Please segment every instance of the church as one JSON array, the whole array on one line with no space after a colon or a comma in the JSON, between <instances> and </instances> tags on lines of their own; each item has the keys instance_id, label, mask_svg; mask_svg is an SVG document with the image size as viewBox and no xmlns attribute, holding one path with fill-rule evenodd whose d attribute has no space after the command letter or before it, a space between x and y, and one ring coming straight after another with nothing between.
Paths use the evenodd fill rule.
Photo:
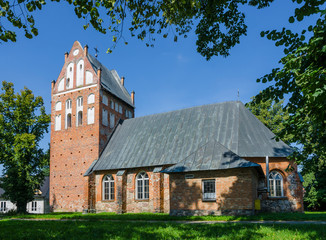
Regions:
<instances>
[{"instance_id":1,"label":"church","mask_svg":"<svg viewBox=\"0 0 326 240\"><path fill-rule=\"evenodd\" d=\"M51 83L51 96L50 191L50 205L53 212L94 212L138 213L142 212L167 213L174 215L192 215L253 214L258 211L284 212L289 211L303 211L303 197L302 180L295 163L287 159L293 150L283 142L275 140L272 132L266 127L239 101L217 103L135 118L135 91L129 93L124 84L125 79L115 71L107 68L88 52L88 46L83 47L77 40L73 45L69 53L65 53L64 65L56 81Z\"/></svg>"}]
</instances>

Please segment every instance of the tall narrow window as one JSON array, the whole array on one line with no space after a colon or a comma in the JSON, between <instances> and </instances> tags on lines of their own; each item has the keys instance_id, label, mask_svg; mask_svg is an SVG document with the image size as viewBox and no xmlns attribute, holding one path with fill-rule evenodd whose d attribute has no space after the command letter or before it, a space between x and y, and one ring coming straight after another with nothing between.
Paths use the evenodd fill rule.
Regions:
<instances>
[{"instance_id":1,"label":"tall narrow window","mask_svg":"<svg viewBox=\"0 0 326 240\"><path fill-rule=\"evenodd\" d=\"M65 112L66 116L65 121L65 128L70 128L72 126L71 121L72 121L71 117L72 113L72 103L71 99L68 99L66 102L66 108Z\"/></svg>"},{"instance_id":2,"label":"tall narrow window","mask_svg":"<svg viewBox=\"0 0 326 240\"><path fill-rule=\"evenodd\" d=\"M68 113L66 119L66 128L71 128L72 124L71 123L71 113Z\"/></svg>"},{"instance_id":3,"label":"tall narrow window","mask_svg":"<svg viewBox=\"0 0 326 240\"><path fill-rule=\"evenodd\" d=\"M77 67L77 74L76 78L77 78L76 84L77 88L78 86L82 86L84 83L84 61L82 59L78 62Z\"/></svg>"},{"instance_id":4,"label":"tall narrow window","mask_svg":"<svg viewBox=\"0 0 326 240\"><path fill-rule=\"evenodd\" d=\"M56 117L55 115L55 131L57 131L61 130L61 115L57 115Z\"/></svg>"},{"instance_id":5,"label":"tall narrow window","mask_svg":"<svg viewBox=\"0 0 326 240\"><path fill-rule=\"evenodd\" d=\"M272 171L271 173L270 171L269 178L270 196L273 197L282 197L283 195L283 179L282 175L278 172L276 171Z\"/></svg>"},{"instance_id":6,"label":"tall narrow window","mask_svg":"<svg viewBox=\"0 0 326 240\"><path fill-rule=\"evenodd\" d=\"M104 126L108 126L108 111L105 109L103 109L102 112L102 123Z\"/></svg>"},{"instance_id":7,"label":"tall narrow window","mask_svg":"<svg viewBox=\"0 0 326 240\"><path fill-rule=\"evenodd\" d=\"M82 97L78 97L77 100L76 116L77 116L76 126L81 126L83 122L83 99Z\"/></svg>"},{"instance_id":8,"label":"tall narrow window","mask_svg":"<svg viewBox=\"0 0 326 240\"><path fill-rule=\"evenodd\" d=\"M108 105L108 97L107 96L103 94L102 101L102 103L106 105L107 107Z\"/></svg>"},{"instance_id":9,"label":"tall narrow window","mask_svg":"<svg viewBox=\"0 0 326 240\"><path fill-rule=\"evenodd\" d=\"M140 200L150 199L149 198L149 178L147 173L146 172L142 172L138 174L136 178L136 198Z\"/></svg>"},{"instance_id":10,"label":"tall narrow window","mask_svg":"<svg viewBox=\"0 0 326 240\"><path fill-rule=\"evenodd\" d=\"M6 212L7 210L6 201L1 201L0 204L0 212Z\"/></svg>"},{"instance_id":11,"label":"tall narrow window","mask_svg":"<svg viewBox=\"0 0 326 240\"><path fill-rule=\"evenodd\" d=\"M213 179L211 180L203 180L202 184L203 200L209 201L216 200L215 184L215 180Z\"/></svg>"},{"instance_id":12,"label":"tall narrow window","mask_svg":"<svg viewBox=\"0 0 326 240\"><path fill-rule=\"evenodd\" d=\"M78 114L78 126L81 126L83 121L83 118L82 120L83 116L83 112L81 111L79 111Z\"/></svg>"},{"instance_id":13,"label":"tall narrow window","mask_svg":"<svg viewBox=\"0 0 326 240\"><path fill-rule=\"evenodd\" d=\"M90 94L88 97L87 103L90 104L94 103L95 101L95 95L94 94Z\"/></svg>"},{"instance_id":14,"label":"tall narrow window","mask_svg":"<svg viewBox=\"0 0 326 240\"><path fill-rule=\"evenodd\" d=\"M111 108L112 109L114 109L114 101L111 100L110 102Z\"/></svg>"},{"instance_id":15,"label":"tall narrow window","mask_svg":"<svg viewBox=\"0 0 326 240\"><path fill-rule=\"evenodd\" d=\"M86 71L86 84L89 84L93 83L93 75L90 71Z\"/></svg>"},{"instance_id":16,"label":"tall narrow window","mask_svg":"<svg viewBox=\"0 0 326 240\"><path fill-rule=\"evenodd\" d=\"M90 108L88 108L87 117L87 123L89 124L93 124L94 122L94 107Z\"/></svg>"},{"instance_id":17,"label":"tall narrow window","mask_svg":"<svg viewBox=\"0 0 326 240\"><path fill-rule=\"evenodd\" d=\"M103 187L102 185L103 192L102 197L103 195L103 200L114 200L114 177L113 179L112 175L106 175L103 179Z\"/></svg>"},{"instance_id":18,"label":"tall narrow window","mask_svg":"<svg viewBox=\"0 0 326 240\"><path fill-rule=\"evenodd\" d=\"M66 79L67 77L66 84L66 89L71 89L73 87L74 77L73 71L74 65L74 63L70 63L67 67L66 74Z\"/></svg>"},{"instance_id":19,"label":"tall narrow window","mask_svg":"<svg viewBox=\"0 0 326 240\"><path fill-rule=\"evenodd\" d=\"M63 78L59 81L58 86L58 91L63 91L64 89L64 78Z\"/></svg>"},{"instance_id":20,"label":"tall narrow window","mask_svg":"<svg viewBox=\"0 0 326 240\"><path fill-rule=\"evenodd\" d=\"M110 114L110 128L113 128L115 125L115 114L111 113Z\"/></svg>"},{"instance_id":21,"label":"tall narrow window","mask_svg":"<svg viewBox=\"0 0 326 240\"><path fill-rule=\"evenodd\" d=\"M58 101L55 106L55 111L60 111L62 109L62 105L60 101Z\"/></svg>"},{"instance_id":22,"label":"tall narrow window","mask_svg":"<svg viewBox=\"0 0 326 240\"><path fill-rule=\"evenodd\" d=\"M31 210L32 212L36 212L37 210L37 201L32 201L31 203L32 207L31 205Z\"/></svg>"},{"instance_id":23,"label":"tall narrow window","mask_svg":"<svg viewBox=\"0 0 326 240\"><path fill-rule=\"evenodd\" d=\"M116 101L115 106L115 111L118 112L119 110L119 105Z\"/></svg>"},{"instance_id":24,"label":"tall narrow window","mask_svg":"<svg viewBox=\"0 0 326 240\"><path fill-rule=\"evenodd\" d=\"M122 112L122 107L123 106L119 105L119 113L122 114L123 110Z\"/></svg>"}]
</instances>

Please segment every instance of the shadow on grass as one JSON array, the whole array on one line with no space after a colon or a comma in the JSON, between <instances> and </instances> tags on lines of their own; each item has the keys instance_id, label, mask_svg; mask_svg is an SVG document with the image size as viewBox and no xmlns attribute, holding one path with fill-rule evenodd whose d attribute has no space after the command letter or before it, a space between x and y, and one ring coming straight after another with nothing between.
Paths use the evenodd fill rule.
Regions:
<instances>
[{"instance_id":1,"label":"shadow on grass","mask_svg":"<svg viewBox=\"0 0 326 240\"><path fill-rule=\"evenodd\" d=\"M317 225L270 225L248 224L236 224L232 223L224 224L188 224L166 223L156 223L116 222L98 222L88 221L82 222L74 221L64 222L42 221L22 221L4 220L0 222L0 239L76 239L80 240L87 239L150 239L217 239L262 239L326 239L326 230Z\"/></svg>"}]
</instances>

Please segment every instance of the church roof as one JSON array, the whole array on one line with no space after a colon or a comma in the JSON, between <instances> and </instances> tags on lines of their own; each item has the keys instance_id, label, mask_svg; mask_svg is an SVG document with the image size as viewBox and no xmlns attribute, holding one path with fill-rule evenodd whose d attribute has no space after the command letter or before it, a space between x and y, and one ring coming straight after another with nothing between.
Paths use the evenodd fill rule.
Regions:
<instances>
[{"instance_id":1,"label":"church roof","mask_svg":"<svg viewBox=\"0 0 326 240\"><path fill-rule=\"evenodd\" d=\"M133 107L134 107L132 100L130 95L123 85L121 84L119 75L118 74L115 70L111 70L111 71L108 69L95 58L91 55L87 53L87 57L93 68L96 73L98 69L101 69L101 83L102 87L108 91L128 104Z\"/></svg>"},{"instance_id":2,"label":"church roof","mask_svg":"<svg viewBox=\"0 0 326 240\"><path fill-rule=\"evenodd\" d=\"M243 159L245 157L286 157L292 152L291 148L281 141L276 141L272 132L262 123L240 102L234 101L201 106L125 120L117 126L102 154L89 172L93 171L151 166L176 165L169 169L175 171L182 168L186 171L234 168L243 167L254 167L255 164Z\"/></svg>"}]
</instances>

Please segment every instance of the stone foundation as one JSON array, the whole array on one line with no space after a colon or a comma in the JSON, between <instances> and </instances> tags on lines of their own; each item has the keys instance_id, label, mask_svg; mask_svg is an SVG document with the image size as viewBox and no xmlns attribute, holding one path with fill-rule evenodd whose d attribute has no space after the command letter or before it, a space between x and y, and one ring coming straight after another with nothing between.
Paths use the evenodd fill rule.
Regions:
<instances>
[{"instance_id":1,"label":"stone foundation","mask_svg":"<svg viewBox=\"0 0 326 240\"><path fill-rule=\"evenodd\" d=\"M287 199L267 199L261 201L261 211L266 212L291 212L296 211L296 203Z\"/></svg>"},{"instance_id":2,"label":"stone foundation","mask_svg":"<svg viewBox=\"0 0 326 240\"><path fill-rule=\"evenodd\" d=\"M214 216L223 215L252 215L254 214L254 210L250 209L231 209L227 210L221 210L223 211L217 210L172 210L170 211L170 215L177 216L199 216L216 215Z\"/></svg>"}]
</instances>

